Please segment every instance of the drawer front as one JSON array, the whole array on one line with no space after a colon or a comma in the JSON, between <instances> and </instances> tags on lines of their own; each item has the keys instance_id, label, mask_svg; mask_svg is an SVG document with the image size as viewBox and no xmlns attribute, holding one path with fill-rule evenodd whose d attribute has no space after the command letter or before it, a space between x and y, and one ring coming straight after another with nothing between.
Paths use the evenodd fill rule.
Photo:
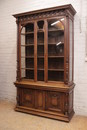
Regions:
<instances>
[{"instance_id":1,"label":"drawer front","mask_svg":"<svg viewBox=\"0 0 87 130\"><path fill-rule=\"evenodd\" d=\"M40 90L36 90L35 95L35 108L38 109L44 110L45 108L45 92Z\"/></svg>"},{"instance_id":2,"label":"drawer front","mask_svg":"<svg viewBox=\"0 0 87 130\"><path fill-rule=\"evenodd\" d=\"M47 110L60 113L64 113L64 94L59 92L46 92L46 110Z\"/></svg>"},{"instance_id":3,"label":"drawer front","mask_svg":"<svg viewBox=\"0 0 87 130\"><path fill-rule=\"evenodd\" d=\"M29 89L22 89L22 98L21 96L22 100L21 106L22 104L22 106L26 106L29 107L34 108L35 104L35 90Z\"/></svg>"}]
</instances>

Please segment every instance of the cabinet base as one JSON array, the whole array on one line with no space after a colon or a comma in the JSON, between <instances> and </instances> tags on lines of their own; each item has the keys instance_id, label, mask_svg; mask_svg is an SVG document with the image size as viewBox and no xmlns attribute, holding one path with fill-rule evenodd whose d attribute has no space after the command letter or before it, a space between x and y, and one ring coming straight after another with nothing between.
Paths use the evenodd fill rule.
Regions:
<instances>
[{"instance_id":1,"label":"cabinet base","mask_svg":"<svg viewBox=\"0 0 87 130\"><path fill-rule=\"evenodd\" d=\"M62 121L69 122L72 117L73 117L74 113L74 111L73 111L68 115L59 114L58 112L58 114L54 112L46 111L34 109L20 106L16 106L15 111L26 113L29 113L30 114L39 116L49 118L58 120Z\"/></svg>"}]
</instances>

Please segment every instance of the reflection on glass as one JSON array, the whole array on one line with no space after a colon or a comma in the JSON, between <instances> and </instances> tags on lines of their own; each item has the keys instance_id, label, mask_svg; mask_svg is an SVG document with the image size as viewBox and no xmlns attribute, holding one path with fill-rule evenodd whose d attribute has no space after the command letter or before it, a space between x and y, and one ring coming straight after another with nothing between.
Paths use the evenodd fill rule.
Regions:
<instances>
[{"instance_id":1,"label":"reflection on glass","mask_svg":"<svg viewBox=\"0 0 87 130\"><path fill-rule=\"evenodd\" d=\"M51 81L49 80L56 81L63 81L64 79L64 18L60 18L62 19L54 19L48 20L48 80Z\"/></svg>"}]
</instances>

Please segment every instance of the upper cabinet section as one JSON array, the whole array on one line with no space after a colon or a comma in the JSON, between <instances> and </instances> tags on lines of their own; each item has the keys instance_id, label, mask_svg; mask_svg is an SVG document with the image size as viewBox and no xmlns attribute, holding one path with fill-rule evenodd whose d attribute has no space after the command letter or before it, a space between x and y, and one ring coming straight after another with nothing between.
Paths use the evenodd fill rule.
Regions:
<instances>
[{"instance_id":1,"label":"upper cabinet section","mask_svg":"<svg viewBox=\"0 0 87 130\"><path fill-rule=\"evenodd\" d=\"M70 4L66 5L58 6L51 8L50 8L39 10L28 12L16 14L12 15L16 18L17 18L17 22L20 21L20 22L24 22L37 19L42 19L51 17L55 17L58 16L56 17L61 16L68 16L73 17L74 16L76 12L72 5Z\"/></svg>"},{"instance_id":2,"label":"upper cabinet section","mask_svg":"<svg viewBox=\"0 0 87 130\"><path fill-rule=\"evenodd\" d=\"M29 12L13 15L16 19L17 25L17 35L18 33L17 42L17 79L18 81L28 79L26 80L31 81L38 82L36 81L51 82L64 82L65 84L69 84L73 82L73 69L74 49L73 51L74 43L74 34L73 21L74 17L73 17L76 12L70 3L69 5L55 7L46 9Z\"/></svg>"}]
</instances>

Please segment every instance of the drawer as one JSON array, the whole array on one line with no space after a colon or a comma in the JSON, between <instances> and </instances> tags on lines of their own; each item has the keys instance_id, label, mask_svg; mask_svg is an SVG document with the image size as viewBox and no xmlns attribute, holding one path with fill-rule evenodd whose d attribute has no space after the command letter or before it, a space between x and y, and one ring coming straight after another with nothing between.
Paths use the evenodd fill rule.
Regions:
<instances>
[{"instance_id":1,"label":"drawer","mask_svg":"<svg viewBox=\"0 0 87 130\"><path fill-rule=\"evenodd\" d=\"M64 113L64 94L60 92L46 92L46 110L60 113Z\"/></svg>"}]
</instances>

